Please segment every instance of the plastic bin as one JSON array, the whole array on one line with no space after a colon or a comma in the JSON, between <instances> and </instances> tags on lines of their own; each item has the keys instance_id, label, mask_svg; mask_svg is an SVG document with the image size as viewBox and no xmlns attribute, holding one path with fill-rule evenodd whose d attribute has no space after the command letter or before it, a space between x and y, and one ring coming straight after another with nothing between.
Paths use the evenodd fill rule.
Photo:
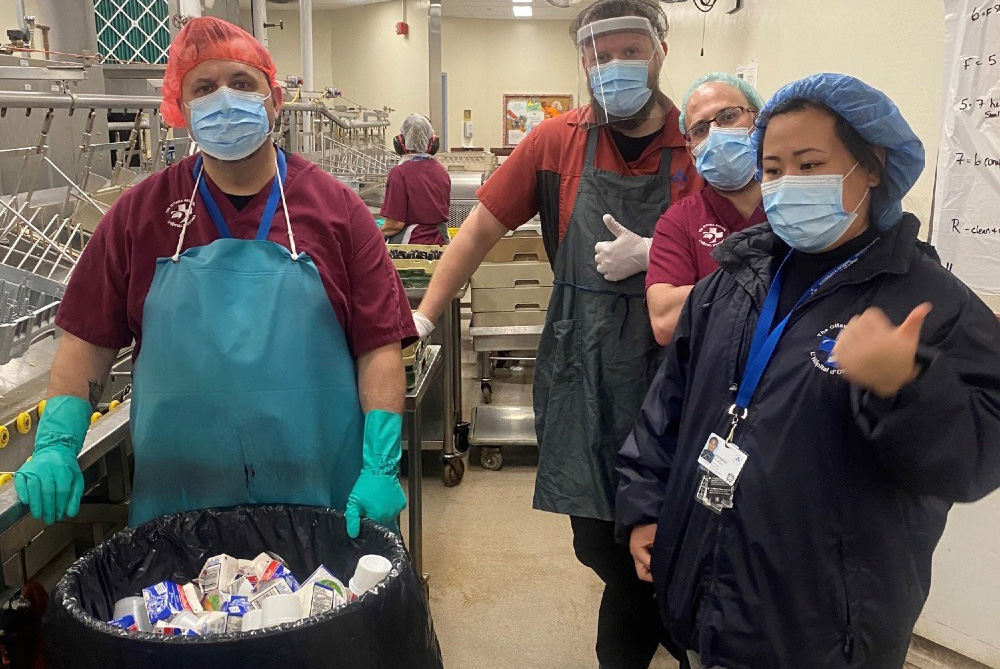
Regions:
<instances>
[{"instance_id":1,"label":"plastic bin","mask_svg":"<svg viewBox=\"0 0 1000 669\"><path fill-rule=\"evenodd\" d=\"M357 541L348 537L342 513L330 509L301 506L261 506L203 510L162 517L119 533L78 560L60 580L51 598L45 622L47 668L171 667L280 669L326 667L341 669L440 669L443 665L423 587L399 538L367 520ZM130 633L108 625L115 600L140 593L142 588L163 580L193 581L207 557L221 553L249 559L264 551L272 551L283 557L296 576L303 580L322 563L346 583L362 554L377 553L390 559L394 569L382 584L350 605L309 619L249 633L199 637L169 637L148 633Z\"/></svg>"}]
</instances>

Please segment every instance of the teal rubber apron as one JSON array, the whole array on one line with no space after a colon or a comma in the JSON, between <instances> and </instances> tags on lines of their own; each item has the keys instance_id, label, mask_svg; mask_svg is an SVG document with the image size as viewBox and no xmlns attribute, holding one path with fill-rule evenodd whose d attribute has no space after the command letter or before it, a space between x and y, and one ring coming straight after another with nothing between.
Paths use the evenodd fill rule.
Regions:
<instances>
[{"instance_id":1,"label":"teal rubber apron","mask_svg":"<svg viewBox=\"0 0 1000 669\"><path fill-rule=\"evenodd\" d=\"M643 237L652 238L657 220L670 204L672 149L664 148L657 176L626 176L594 167L600 127L588 130L584 168L569 227L557 250L554 266L555 281L537 356L533 388L539 458L534 497L535 509L604 520L614 520L614 496L617 483L615 456L633 426L637 413L661 361L662 349L655 341L644 300L645 272L619 282L609 282L595 268L595 243L614 239L603 223L603 216L610 213L627 228Z\"/></svg>"},{"instance_id":2,"label":"teal rubber apron","mask_svg":"<svg viewBox=\"0 0 1000 669\"><path fill-rule=\"evenodd\" d=\"M315 265L306 255L297 253L285 205L284 209L291 251L267 239L279 200L284 204L285 158L277 151L278 170L255 240L234 239L203 179L201 158L194 165L196 188L221 238L208 245L182 251L187 218L174 257L160 258L144 305L142 346L134 367L131 416L135 471L129 521L132 526L161 515L203 508L266 503L303 504L344 509L362 465L363 416L358 395L355 362ZM187 212L194 209L194 191Z\"/></svg>"}]
</instances>

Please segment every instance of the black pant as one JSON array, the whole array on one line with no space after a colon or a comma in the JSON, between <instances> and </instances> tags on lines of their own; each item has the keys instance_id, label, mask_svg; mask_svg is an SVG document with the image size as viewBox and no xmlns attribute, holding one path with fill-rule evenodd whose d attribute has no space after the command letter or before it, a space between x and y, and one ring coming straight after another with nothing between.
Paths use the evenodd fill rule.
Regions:
<instances>
[{"instance_id":1,"label":"black pant","mask_svg":"<svg viewBox=\"0 0 1000 669\"><path fill-rule=\"evenodd\" d=\"M659 645L663 645L675 657L681 660L681 667L688 667L685 654L673 642L661 621L652 584L640 580L637 576L629 549L615 542L613 522L581 517L571 516L574 550L579 561L593 570L606 583L599 611L596 650L599 663L603 669L647 669Z\"/></svg>"}]
</instances>

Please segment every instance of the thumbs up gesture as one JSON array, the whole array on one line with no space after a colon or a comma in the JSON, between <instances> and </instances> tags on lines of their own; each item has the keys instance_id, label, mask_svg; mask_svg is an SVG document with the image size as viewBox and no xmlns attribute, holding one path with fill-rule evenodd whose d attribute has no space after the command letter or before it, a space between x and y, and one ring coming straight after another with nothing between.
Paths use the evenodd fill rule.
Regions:
<instances>
[{"instance_id":1,"label":"thumbs up gesture","mask_svg":"<svg viewBox=\"0 0 1000 669\"><path fill-rule=\"evenodd\" d=\"M595 243L595 261L599 272L609 281L620 281L647 270L649 263L649 251L652 239L642 237L624 227L611 214L605 214L603 220L606 227L617 238L612 241Z\"/></svg>"},{"instance_id":2,"label":"thumbs up gesture","mask_svg":"<svg viewBox=\"0 0 1000 669\"><path fill-rule=\"evenodd\" d=\"M849 381L884 398L893 397L905 385L915 379L921 371L916 359L916 353L923 324L932 307L931 303L923 303L914 308L901 325L895 326L882 310L874 307L851 319L838 337L832 353L844 375Z\"/></svg>"}]
</instances>

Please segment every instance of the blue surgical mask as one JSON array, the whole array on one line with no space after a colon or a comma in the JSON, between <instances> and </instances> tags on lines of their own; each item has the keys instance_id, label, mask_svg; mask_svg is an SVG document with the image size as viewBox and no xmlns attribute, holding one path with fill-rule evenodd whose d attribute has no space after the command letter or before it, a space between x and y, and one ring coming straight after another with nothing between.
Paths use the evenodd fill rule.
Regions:
<instances>
[{"instance_id":1,"label":"blue surgical mask","mask_svg":"<svg viewBox=\"0 0 1000 669\"><path fill-rule=\"evenodd\" d=\"M722 191L734 191L742 189L753 179L756 168L756 157L750 138L749 131L744 128L712 128L708 137L692 150L696 163L696 169L712 186Z\"/></svg>"},{"instance_id":2,"label":"blue surgical mask","mask_svg":"<svg viewBox=\"0 0 1000 669\"><path fill-rule=\"evenodd\" d=\"M847 175L827 175L785 176L761 185L764 208L773 231L792 248L807 253L817 253L835 243L846 231L856 218L858 209L867 197L867 193L851 213L843 208L843 183L857 167L856 163Z\"/></svg>"},{"instance_id":3,"label":"blue surgical mask","mask_svg":"<svg viewBox=\"0 0 1000 669\"><path fill-rule=\"evenodd\" d=\"M230 161L239 160L253 154L267 139L272 128L264 104L267 96L260 94L233 90L227 87L221 87L212 93L187 103L191 113L191 131L201 150L208 155L219 160Z\"/></svg>"},{"instance_id":4,"label":"blue surgical mask","mask_svg":"<svg viewBox=\"0 0 1000 669\"><path fill-rule=\"evenodd\" d=\"M609 114L616 117L627 118L640 111L653 94L648 84L649 70L647 60L616 60L589 68L589 77L593 97Z\"/></svg>"}]
</instances>

